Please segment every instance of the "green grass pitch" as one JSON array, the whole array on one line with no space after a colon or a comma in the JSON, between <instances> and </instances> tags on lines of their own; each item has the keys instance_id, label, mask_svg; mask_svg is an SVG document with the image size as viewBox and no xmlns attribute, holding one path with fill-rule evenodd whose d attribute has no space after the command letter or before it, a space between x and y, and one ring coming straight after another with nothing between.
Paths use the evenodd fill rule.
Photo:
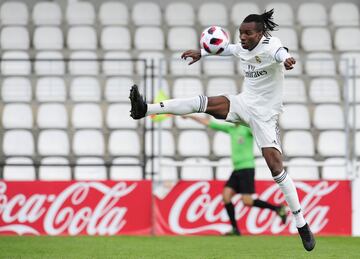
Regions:
<instances>
[{"instance_id":1,"label":"green grass pitch","mask_svg":"<svg viewBox=\"0 0 360 259\"><path fill-rule=\"evenodd\" d=\"M306 252L303 248L299 237L295 236L253 236L233 237L211 236L194 236L190 237L178 236L147 237L137 236L88 237L90 236L72 237L17 237L0 237L0 258L103 258L164 258L168 259L179 258L202 258L206 259L225 258L324 258L360 258L360 238L348 237L317 237L317 245L312 252Z\"/></svg>"}]
</instances>

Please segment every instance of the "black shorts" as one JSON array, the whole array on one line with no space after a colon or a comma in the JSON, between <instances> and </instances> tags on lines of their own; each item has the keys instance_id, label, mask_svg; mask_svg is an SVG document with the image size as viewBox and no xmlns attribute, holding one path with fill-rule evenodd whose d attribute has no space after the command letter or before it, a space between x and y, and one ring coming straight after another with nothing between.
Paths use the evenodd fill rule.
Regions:
<instances>
[{"instance_id":1,"label":"black shorts","mask_svg":"<svg viewBox=\"0 0 360 259\"><path fill-rule=\"evenodd\" d=\"M255 169L253 168L249 168L251 169L246 169L234 170L225 185L227 187L229 187L233 189L236 193L245 194L250 194L255 193L255 184L254 180L255 176Z\"/></svg>"}]
</instances>

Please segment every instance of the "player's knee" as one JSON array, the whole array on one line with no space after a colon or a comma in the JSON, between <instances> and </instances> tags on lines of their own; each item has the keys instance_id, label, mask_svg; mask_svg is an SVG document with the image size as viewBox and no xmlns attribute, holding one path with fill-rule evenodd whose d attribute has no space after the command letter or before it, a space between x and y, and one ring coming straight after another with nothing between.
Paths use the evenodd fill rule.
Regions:
<instances>
[{"instance_id":1,"label":"player's knee","mask_svg":"<svg viewBox=\"0 0 360 259\"><path fill-rule=\"evenodd\" d=\"M248 206L252 206L253 204L253 200L251 196L249 195L244 195L242 196L242 200L244 204L244 205Z\"/></svg>"}]
</instances>

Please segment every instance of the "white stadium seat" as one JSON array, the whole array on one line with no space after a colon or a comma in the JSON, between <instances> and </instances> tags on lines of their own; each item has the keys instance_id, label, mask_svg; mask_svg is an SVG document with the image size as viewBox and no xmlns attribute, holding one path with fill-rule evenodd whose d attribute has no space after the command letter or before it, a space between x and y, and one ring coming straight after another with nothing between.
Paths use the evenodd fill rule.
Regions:
<instances>
[{"instance_id":1,"label":"white stadium seat","mask_svg":"<svg viewBox=\"0 0 360 259\"><path fill-rule=\"evenodd\" d=\"M74 176L75 180L82 181L90 180L94 181L105 180L107 179L106 167L104 165L104 161L102 158L94 157L84 157L77 160L77 164L74 169Z\"/></svg>"},{"instance_id":2,"label":"white stadium seat","mask_svg":"<svg viewBox=\"0 0 360 259\"><path fill-rule=\"evenodd\" d=\"M262 157L260 157L255 159L255 179L258 180L273 180L273 178L271 172L268 167L264 158Z\"/></svg>"},{"instance_id":3,"label":"white stadium seat","mask_svg":"<svg viewBox=\"0 0 360 259\"><path fill-rule=\"evenodd\" d=\"M2 101L5 102L30 102L32 98L32 93L31 84L29 79L24 77L8 77L4 79L3 80L2 84L1 93Z\"/></svg>"},{"instance_id":4,"label":"white stadium seat","mask_svg":"<svg viewBox=\"0 0 360 259\"><path fill-rule=\"evenodd\" d=\"M67 181L71 180L71 169L69 165L68 166L69 162L66 158L60 157L46 157L41 160L41 165L39 168L39 180L46 181Z\"/></svg>"},{"instance_id":5,"label":"white stadium seat","mask_svg":"<svg viewBox=\"0 0 360 259\"><path fill-rule=\"evenodd\" d=\"M226 157L218 160L219 164L216 168L215 175L216 179L219 180L227 181L231 175L233 170L233 168L232 161L230 157Z\"/></svg>"},{"instance_id":6,"label":"white stadium seat","mask_svg":"<svg viewBox=\"0 0 360 259\"><path fill-rule=\"evenodd\" d=\"M29 49L30 45L29 33L28 32L26 28L27 27L15 26L10 26L6 27L3 27L1 31L1 36L0 41L1 45L1 49L6 50L25 50Z\"/></svg>"},{"instance_id":7,"label":"white stadium seat","mask_svg":"<svg viewBox=\"0 0 360 259\"><path fill-rule=\"evenodd\" d=\"M48 2L42 1L44 2L36 2L34 5L32 13L32 17L33 23L37 26L46 26L50 25L53 26L57 26L61 25L62 21L62 12L60 6L55 2Z\"/></svg>"},{"instance_id":8,"label":"white stadium seat","mask_svg":"<svg viewBox=\"0 0 360 259\"><path fill-rule=\"evenodd\" d=\"M164 33L160 27L150 26L141 26L143 27L139 27L135 30L134 41L134 45L137 50L164 50L165 44Z\"/></svg>"},{"instance_id":9,"label":"white stadium seat","mask_svg":"<svg viewBox=\"0 0 360 259\"><path fill-rule=\"evenodd\" d=\"M222 132L216 132L213 137L213 142L212 149L214 154L219 157L230 156L231 156L231 142L230 135L226 133Z\"/></svg>"},{"instance_id":10,"label":"white stadium seat","mask_svg":"<svg viewBox=\"0 0 360 259\"><path fill-rule=\"evenodd\" d=\"M143 178L143 173L138 158L126 157L117 157L119 158L115 158L111 163L115 164L110 167L110 179L115 181L130 180L128 181L137 180L142 180ZM128 164L126 165L121 165L123 164Z\"/></svg>"},{"instance_id":11,"label":"white stadium seat","mask_svg":"<svg viewBox=\"0 0 360 259\"><path fill-rule=\"evenodd\" d=\"M211 166L210 166L206 164L210 161L206 158L197 157L199 158L188 158L183 161L186 164L181 167L181 179L184 180L213 180L213 170Z\"/></svg>"},{"instance_id":12,"label":"white stadium seat","mask_svg":"<svg viewBox=\"0 0 360 259\"><path fill-rule=\"evenodd\" d=\"M341 75L346 76L352 68L350 67L354 65L353 61L354 62L356 63L354 64L360 64L360 53L358 52L353 51L351 52L344 52L340 55L338 65L339 63L339 72ZM360 76L360 66L358 65L356 65L355 68L355 75ZM353 72L352 70L351 73Z\"/></svg>"},{"instance_id":13,"label":"white stadium seat","mask_svg":"<svg viewBox=\"0 0 360 259\"><path fill-rule=\"evenodd\" d=\"M27 25L29 17L28 9L26 4L24 2L16 1L6 1L1 5L0 14L0 23L3 25Z\"/></svg>"},{"instance_id":14,"label":"white stadium seat","mask_svg":"<svg viewBox=\"0 0 360 259\"><path fill-rule=\"evenodd\" d=\"M122 129L126 128L127 129L131 128L132 129L136 129L138 125L137 121L132 119L130 116L125 116L130 114L129 112L131 108L130 102L126 104L122 103L120 104L109 104L107 109L106 120L106 124L109 129Z\"/></svg>"},{"instance_id":15,"label":"white stadium seat","mask_svg":"<svg viewBox=\"0 0 360 259\"><path fill-rule=\"evenodd\" d=\"M95 20L95 10L93 6L90 2L80 1L72 1L67 5L66 12L66 19L68 24L71 25L90 25L94 24Z\"/></svg>"},{"instance_id":16,"label":"white stadium seat","mask_svg":"<svg viewBox=\"0 0 360 259\"><path fill-rule=\"evenodd\" d=\"M103 156L104 154L105 149L104 138L103 133L97 130L79 130L74 133L73 139L72 148L74 155L79 156Z\"/></svg>"},{"instance_id":17,"label":"white stadium seat","mask_svg":"<svg viewBox=\"0 0 360 259\"><path fill-rule=\"evenodd\" d=\"M286 103L306 103L307 101L307 95L305 85L303 80L298 78L285 78L284 82L283 93L283 102Z\"/></svg>"},{"instance_id":18,"label":"white stadium seat","mask_svg":"<svg viewBox=\"0 0 360 259\"><path fill-rule=\"evenodd\" d=\"M240 25L246 17L247 16L250 14L260 14L260 10L259 6L256 3L252 2L238 2L234 4L231 9L231 20L234 25L238 28L240 27Z\"/></svg>"},{"instance_id":19,"label":"white stadium seat","mask_svg":"<svg viewBox=\"0 0 360 259\"><path fill-rule=\"evenodd\" d=\"M172 129L173 125L173 118L175 118L179 116L166 115L164 120L158 121L157 120L152 118L152 116L149 116L145 118L145 119L141 121L141 125L143 125L145 122L145 128L148 129L153 129L151 128L158 129L164 129L169 130L167 129Z\"/></svg>"},{"instance_id":20,"label":"white stadium seat","mask_svg":"<svg viewBox=\"0 0 360 259\"><path fill-rule=\"evenodd\" d=\"M308 108L306 105L298 104L290 104L285 106L284 112L280 115L280 118L279 122L282 129L289 130L294 130L299 129L310 130L310 117Z\"/></svg>"},{"instance_id":21,"label":"white stadium seat","mask_svg":"<svg viewBox=\"0 0 360 259\"><path fill-rule=\"evenodd\" d=\"M190 3L182 2L171 2L166 6L165 13L165 19L168 25L171 26L193 26L195 23L195 12L193 7Z\"/></svg>"},{"instance_id":22,"label":"white stadium seat","mask_svg":"<svg viewBox=\"0 0 360 259\"><path fill-rule=\"evenodd\" d=\"M64 79L60 77L42 77L37 80L36 89L36 100L40 102L65 102L67 94Z\"/></svg>"},{"instance_id":23,"label":"white stadium seat","mask_svg":"<svg viewBox=\"0 0 360 259\"><path fill-rule=\"evenodd\" d=\"M39 155L44 156L68 156L70 153L70 148L69 139L66 131L60 130L44 130L39 133L37 148L38 146L38 151Z\"/></svg>"},{"instance_id":24,"label":"white stadium seat","mask_svg":"<svg viewBox=\"0 0 360 259\"><path fill-rule=\"evenodd\" d=\"M336 80L332 78L314 78L310 83L309 95L312 103L339 103L341 98L339 85L338 84Z\"/></svg>"},{"instance_id":25,"label":"white stadium seat","mask_svg":"<svg viewBox=\"0 0 360 259\"><path fill-rule=\"evenodd\" d=\"M134 68L133 67L134 65L132 60L131 62L131 54L128 52L112 51L108 51L110 52L105 53L104 57L103 66L102 68L105 75L111 76L118 75L133 75Z\"/></svg>"},{"instance_id":26,"label":"white stadium seat","mask_svg":"<svg viewBox=\"0 0 360 259\"><path fill-rule=\"evenodd\" d=\"M275 10L274 14L275 18L275 22L281 26L293 26L294 24L294 19L295 15L292 7L289 3L283 2L272 2L274 3L269 3L265 6L265 10L269 10L273 9Z\"/></svg>"},{"instance_id":27,"label":"white stadium seat","mask_svg":"<svg viewBox=\"0 0 360 259\"><path fill-rule=\"evenodd\" d=\"M36 28L34 33L33 40L33 44L35 49L40 50L62 50L64 47L64 40L62 32L60 28L59 27L51 26L42 26Z\"/></svg>"},{"instance_id":28,"label":"white stadium seat","mask_svg":"<svg viewBox=\"0 0 360 259\"><path fill-rule=\"evenodd\" d=\"M130 50L131 48L131 38L129 29L127 27L113 26L106 26L101 32L101 41L100 41L102 49L106 51L109 50Z\"/></svg>"},{"instance_id":29,"label":"white stadium seat","mask_svg":"<svg viewBox=\"0 0 360 259\"><path fill-rule=\"evenodd\" d=\"M164 157L158 158L160 157L154 157L156 158L147 160L146 166L145 168L147 176L147 180L152 178L151 173L154 173L153 178L156 181L177 181L178 179L177 167L175 165L171 165L175 162L173 158ZM164 164L169 164L167 165Z\"/></svg>"},{"instance_id":30,"label":"white stadium seat","mask_svg":"<svg viewBox=\"0 0 360 259\"><path fill-rule=\"evenodd\" d=\"M228 94L235 95L239 93L237 89L236 83L235 80L230 78L217 77L215 78L211 78L208 82L206 89L206 92L207 96L216 96L222 94Z\"/></svg>"},{"instance_id":31,"label":"white stadium seat","mask_svg":"<svg viewBox=\"0 0 360 259\"><path fill-rule=\"evenodd\" d=\"M197 78L179 78L175 80L172 89L173 87L173 97L176 98L188 98L193 97L199 95L203 95L204 93L204 88L201 81Z\"/></svg>"},{"instance_id":32,"label":"white stadium seat","mask_svg":"<svg viewBox=\"0 0 360 259\"><path fill-rule=\"evenodd\" d=\"M98 17L100 22L103 26L118 25L127 25L129 22L129 12L128 8L126 4L121 2L109 1L111 2L103 2L100 7Z\"/></svg>"},{"instance_id":33,"label":"white stadium seat","mask_svg":"<svg viewBox=\"0 0 360 259\"><path fill-rule=\"evenodd\" d=\"M298 21L301 26L326 26L328 23L327 12L324 5L320 3L314 3L311 2L307 3L301 3L298 9L297 16Z\"/></svg>"},{"instance_id":34,"label":"white stadium seat","mask_svg":"<svg viewBox=\"0 0 360 259\"><path fill-rule=\"evenodd\" d=\"M336 26L358 26L359 24L359 11L358 7L355 3L347 2L337 2L332 5L330 12L330 19L333 25Z\"/></svg>"},{"instance_id":35,"label":"white stadium seat","mask_svg":"<svg viewBox=\"0 0 360 259\"><path fill-rule=\"evenodd\" d=\"M360 49L360 28L357 28L345 27L343 28L338 28L335 33L335 37L334 44L336 49L340 51L359 51ZM348 36L351 35L351 40L346 40L346 37L350 37Z\"/></svg>"},{"instance_id":36,"label":"white stadium seat","mask_svg":"<svg viewBox=\"0 0 360 259\"><path fill-rule=\"evenodd\" d=\"M72 115L72 124L75 129L83 129L87 128L98 129L102 128L103 120L102 116L102 112L99 105L95 104L88 103L85 103L81 104L77 104L73 106Z\"/></svg>"},{"instance_id":37,"label":"white stadium seat","mask_svg":"<svg viewBox=\"0 0 360 259\"><path fill-rule=\"evenodd\" d=\"M324 157L336 156L340 156L344 157L346 153L346 139L345 132L341 131L335 131L329 130L327 131L322 131L319 136L318 138L317 149L319 154Z\"/></svg>"},{"instance_id":38,"label":"white stadium seat","mask_svg":"<svg viewBox=\"0 0 360 259\"><path fill-rule=\"evenodd\" d=\"M64 75L65 73L65 65L64 58L62 52L56 51L44 51L42 52L38 52L36 55L36 60L34 65L35 73L38 75Z\"/></svg>"},{"instance_id":39,"label":"white stadium seat","mask_svg":"<svg viewBox=\"0 0 360 259\"><path fill-rule=\"evenodd\" d=\"M178 151L181 156L209 156L210 152L210 144L208 136L206 132L207 131L199 130L185 130L180 132L178 139Z\"/></svg>"},{"instance_id":40,"label":"white stadium seat","mask_svg":"<svg viewBox=\"0 0 360 259\"><path fill-rule=\"evenodd\" d=\"M107 102L128 102L129 92L132 85L134 85L134 82L132 78L124 77L111 77L109 78L108 78L105 84L105 91L104 96Z\"/></svg>"},{"instance_id":41,"label":"white stadium seat","mask_svg":"<svg viewBox=\"0 0 360 259\"><path fill-rule=\"evenodd\" d=\"M290 157L299 156L306 156L310 157L314 156L315 152L315 148L314 141L313 137L310 131L299 130L295 130L293 131L289 131L285 132L283 140L283 148L284 154Z\"/></svg>"},{"instance_id":42,"label":"white stadium seat","mask_svg":"<svg viewBox=\"0 0 360 259\"><path fill-rule=\"evenodd\" d=\"M350 108L348 118L350 127L354 128L358 130L360 129L360 121L359 117L360 113L360 104L356 104L358 105L355 105L355 118L356 122L354 126L354 121L354 106L350 106Z\"/></svg>"},{"instance_id":43,"label":"white stadium seat","mask_svg":"<svg viewBox=\"0 0 360 259\"><path fill-rule=\"evenodd\" d=\"M328 158L324 161L324 165L322 169L322 179L327 180L344 180L348 179L346 167L345 162L347 161L343 158L333 157L332 158Z\"/></svg>"},{"instance_id":44,"label":"white stadium seat","mask_svg":"<svg viewBox=\"0 0 360 259\"><path fill-rule=\"evenodd\" d=\"M222 2L218 2L208 3L205 2L200 5L198 12L198 19L201 26L212 26L210 25L227 26L228 24L228 13L226 7Z\"/></svg>"},{"instance_id":45,"label":"white stadium seat","mask_svg":"<svg viewBox=\"0 0 360 259\"><path fill-rule=\"evenodd\" d=\"M26 104L18 104L14 103L16 104L8 104L4 106L3 105L2 118L2 122L3 128L8 129L31 129L33 126L33 118L32 111L30 106Z\"/></svg>"},{"instance_id":46,"label":"white stadium seat","mask_svg":"<svg viewBox=\"0 0 360 259\"><path fill-rule=\"evenodd\" d=\"M6 51L8 52L3 52L2 56L1 69L2 75L29 75L31 72L31 64L29 59L29 55L27 52L19 51Z\"/></svg>"},{"instance_id":47,"label":"white stadium seat","mask_svg":"<svg viewBox=\"0 0 360 259\"><path fill-rule=\"evenodd\" d=\"M30 131L24 130L8 130L10 131L6 131L3 135L3 139L2 143L3 147L3 152L5 156L30 156L34 155L35 147L34 140L33 136Z\"/></svg>"},{"instance_id":48,"label":"white stadium seat","mask_svg":"<svg viewBox=\"0 0 360 259\"><path fill-rule=\"evenodd\" d=\"M181 59L182 52L176 52L171 55L170 66L170 73L171 75L182 76L200 76L201 72L201 64L202 63L198 62L195 63L190 66L187 64L191 61L187 60Z\"/></svg>"},{"instance_id":49,"label":"white stadium seat","mask_svg":"<svg viewBox=\"0 0 360 259\"><path fill-rule=\"evenodd\" d=\"M332 53L314 52L316 53L311 53L307 55L307 59L305 63L305 70L308 75L313 76L332 76L336 74L336 66L333 54Z\"/></svg>"},{"instance_id":50,"label":"white stadium seat","mask_svg":"<svg viewBox=\"0 0 360 259\"><path fill-rule=\"evenodd\" d=\"M311 158L294 158L290 160L289 159L289 164L287 168L287 171L290 176L293 180L319 180L319 170L317 166L315 164L315 160Z\"/></svg>"},{"instance_id":51,"label":"white stadium seat","mask_svg":"<svg viewBox=\"0 0 360 259\"><path fill-rule=\"evenodd\" d=\"M140 139L136 131L132 130L113 130L110 134L109 140L108 144L109 154L113 156L139 156L140 154Z\"/></svg>"},{"instance_id":52,"label":"white stadium seat","mask_svg":"<svg viewBox=\"0 0 360 259\"><path fill-rule=\"evenodd\" d=\"M132 10L132 17L133 23L137 26L157 25L157 26L161 25L162 20L160 7L157 3L153 2L136 2L133 7Z\"/></svg>"},{"instance_id":53,"label":"white stadium seat","mask_svg":"<svg viewBox=\"0 0 360 259\"><path fill-rule=\"evenodd\" d=\"M332 104L322 104L315 106L315 109L313 113L313 125L314 125L316 129L322 130L333 129L343 130L345 128L344 117L344 112L341 106L340 105Z\"/></svg>"},{"instance_id":54,"label":"white stadium seat","mask_svg":"<svg viewBox=\"0 0 360 259\"><path fill-rule=\"evenodd\" d=\"M357 131L355 137L355 150L356 156L358 156L359 158L360 154L360 131Z\"/></svg>"},{"instance_id":55,"label":"white stadium seat","mask_svg":"<svg viewBox=\"0 0 360 259\"><path fill-rule=\"evenodd\" d=\"M99 63L97 60L97 55L95 52L87 51L79 51L75 52L72 52L70 56L69 66L69 70L70 74L75 75L98 75L99 71Z\"/></svg>"},{"instance_id":56,"label":"white stadium seat","mask_svg":"<svg viewBox=\"0 0 360 259\"><path fill-rule=\"evenodd\" d=\"M3 172L3 176L4 180L9 181L32 181L36 179L35 167L33 166L33 162L30 158L20 157L12 157L5 160L6 165L4 167ZM30 166L24 166L24 164L28 165Z\"/></svg>"},{"instance_id":57,"label":"white stadium seat","mask_svg":"<svg viewBox=\"0 0 360 259\"><path fill-rule=\"evenodd\" d=\"M145 136L145 151L147 155L153 155L157 156L161 153L162 156L174 156L175 154L175 140L173 135L171 131L165 130L157 130L152 133L151 131L146 131Z\"/></svg>"},{"instance_id":58,"label":"white stadium seat","mask_svg":"<svg viewBox=\"0 0 360 259\"><path fill-rule=\"evenodd\" d=\"M307 28L303 29L301 39L301 43L303 50L308 51L331 51L332 49L332 44L330 32L328 28L324 27L305 27Z\"/></svg>"},{"instance_id":59,"label":"white stadium seat","mask_svg":"<svg viewBox=\"0 0 360 259\"><path fill-rule=\"evenodd\" d=\"M140 75L144 75L144 68L145 64L144 60L146 60L146 64L148 67L147 72L148 76L151 72L150 68L153 60L154 70L154 75L157 75L161 73L162 75L166 75L167 71L167 64L164 53L159 51L146 51L139 53L139 54L137 58L142 61L137 61L136 68L136 73Z\"/></svg>"},{"instance_id":60,"label":"white stadium seat","mask_svg":"<svg viewBox=\"0 0 360 259\"><path fill-rule=\"evenodd\" d=\"M352 103L357 102L355 103L360 103L360 91L356 89L360 89L360 77L356 77L355 80L353 78L349 78L349 79L347 83L349 84L346 86L346 82L341 86L345 89L347 88L348 90L347 95L348 93L349 102ZM359 64L360 64L360 63L356 63ZM360 59L359 60L360 62ZM360 76L360 73L359 74ZM346 93L346 90L345 91Z\"/></svg>"},{"instance_id":61,"label":"white stadium seat","mask_svg":"<svg viewBox=\"0 0 360 259\"><path fill-rule=\"evenodd\" d=\"M195 49L197 48L199 43L198 41L198 37L197 33L195 29L191 27L184 27L176 26L178 27L173 27L169 29L168 33L167 42L168 48L172 51L184 51L190 49Z\"/></svg>"},{"instance_id":62,"label":"white stadium seat","mask_svg":"<svg viewBox=\"0 0 360 259\"><path fill-rule=\"evenodd\" d=\"M95 77L76 77L71 81L70 90L70 99L76 102L99 102L101 99L101 91L99 82L97 78Z\"/></svg>"},{"instance_id":63,"label":"white stadium seat","mask_svg":"<svg viewBox=\"0 0 360 259\"><path fill-rule=\"evenodd\" d=\"M97 37L96 32L94 28L89 26L78 26L74 27L70 27L68 31L67 38L67 47L72 50L95 50L97 47Z\"/></svg>"},{"instance_id":64,"label":"white stadium seat","mask_svg":"<svg viewBox=\"0 0 360 259\"><path fill-rule=\"evenodd\" d=\"M68 126L68 113L66 109L65 105L56 103L45 103L47 104L42 104L38 106L37 121L37 126L41 129L66 129Z\"/></svg>"},{"instance_id":65,"label":"white stadium seat","mask_svg":"<svg viewBox=\"0 0 360 259\"><path fill-rule=\"evenodd\" d=\"M290 53L291 53L294 51L298 51L299 47L299 40L295 29L290 27L291 28L286 27L285 28L281 28L278 30L271 32L271 35L276 37L279 38L283 46L287 47L288 48Z\"/></svg>"}]
</instances>

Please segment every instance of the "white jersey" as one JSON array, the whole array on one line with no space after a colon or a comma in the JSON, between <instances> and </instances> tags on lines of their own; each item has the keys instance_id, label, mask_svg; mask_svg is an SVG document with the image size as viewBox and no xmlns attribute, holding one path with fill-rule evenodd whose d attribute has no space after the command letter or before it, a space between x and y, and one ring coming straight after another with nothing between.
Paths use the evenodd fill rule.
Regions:
<instances>
[{"instance_id":1,"label":"white jersey","mask_svg":"<svg viewBox=\"0 0 360 259\"><path fill-rule=\"evenodd\" d=\"M278 50L282 48L282 45L279 39L275 37L262 37L257 46L250 51L242 48L241 44L229 44L221 54L224 56L233 55L239 58L244 77L243 88L243 92L240 94L250 113L255 116L263 120L268 120L273 116L282 112L282 90L284 78L284 66L274 58Z\"/></svg>"}]
</instances>

